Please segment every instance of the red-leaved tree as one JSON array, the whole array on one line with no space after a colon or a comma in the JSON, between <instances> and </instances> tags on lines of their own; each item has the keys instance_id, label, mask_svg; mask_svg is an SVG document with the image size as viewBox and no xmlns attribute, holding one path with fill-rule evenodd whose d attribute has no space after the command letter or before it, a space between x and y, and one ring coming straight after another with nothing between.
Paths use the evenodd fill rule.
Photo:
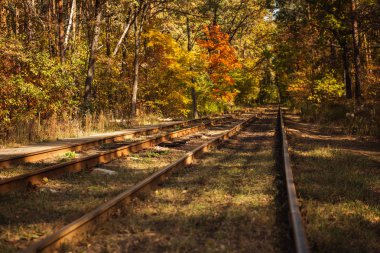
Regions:
<instances>
[{"instance_id":1,"label":"red-leaved tree","mask_svg":"<svg viewBox=\"0 0 380 253\"><path fill-rule=\"evenodd\" d=\"M221 31L218 25L212 26L205 26L203 30L204 36L203 38L198 40L197 42L199 46L207 50L207 52L204 56L208 63L208 73L213 83L213 93L215 97L224 101L225 102L232 102L236 94L234 87L235 82L231 74L235 70L241 68L241 65L238 60L235 49L233 48L229 42L229 35Z\"/></svg>"}]
</instances>

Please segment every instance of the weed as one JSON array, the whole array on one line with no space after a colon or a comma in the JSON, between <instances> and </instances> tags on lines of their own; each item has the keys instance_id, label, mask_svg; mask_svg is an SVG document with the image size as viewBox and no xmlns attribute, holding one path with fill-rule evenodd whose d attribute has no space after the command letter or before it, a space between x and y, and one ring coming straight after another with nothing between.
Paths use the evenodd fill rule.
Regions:
<instances>
[{"instance_id":1,"label":"weed","mask_svg":"<svg viewBox=\"0 0 380 253\"><path fill-rule=\"evenodd\" d=\"M70 152L66 152L63 156L65 157L63 158L70 159L74 159L79 156L78 155L75 151L68 151Z\"/></svg>"}]
</instances>

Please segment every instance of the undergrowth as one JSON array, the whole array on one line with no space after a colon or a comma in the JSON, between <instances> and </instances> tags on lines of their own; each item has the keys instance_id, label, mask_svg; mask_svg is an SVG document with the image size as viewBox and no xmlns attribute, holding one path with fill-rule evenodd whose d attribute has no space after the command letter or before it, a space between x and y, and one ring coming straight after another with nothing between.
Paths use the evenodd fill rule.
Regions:
<instances>
[{"instance_id":1,"label":"undergrowth","mask_svg":"<svg viewBox=\"0 0 380 253\"><path fill-rule=\"evenodd\" d=\"M341 129L344 134L355 135L363 135L380 136L380 103L375 101L364 102L359 105L352 102L334 101L336 102L326 102L321 104L303 103L300 108L301 115L302 119L308 122L315 122L320 124L325 127L337 127Z\"/></svg>"}]
</instances>

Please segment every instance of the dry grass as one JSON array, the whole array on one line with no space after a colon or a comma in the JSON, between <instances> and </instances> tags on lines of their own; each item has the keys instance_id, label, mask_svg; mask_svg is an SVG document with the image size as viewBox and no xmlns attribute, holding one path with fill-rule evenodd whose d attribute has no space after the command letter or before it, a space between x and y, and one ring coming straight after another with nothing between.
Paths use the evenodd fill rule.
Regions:
<instances>
[{"instance_id":1,"label":"dry grass","mask_svg":"<svg viewBox=\"0 0 380 253\"><path fill-rule=\"evenodd\" d=\"M303 134L310 129L305 126L293 125L298 131L290 131L290 139L292 159L295 166L295 179L297 183L297 189L302 202L302 213L306 221L306 229L313 252L380 252L380 170L380 158L379 145L375 146L369 142L360 142L341 136L331 136L331 138L320 138L318 132Z\"/></svg>"},{"instance_id":2,"label":"dry grass","mask_svg":"<svg viewBox=\"0 0 380 253\"><path fill-rule=\"evenodd\" d=\"M11 129L9 129L5 132L0 132L0 148L11 147L18 147L22 145L39 142L50 141L59 139L81 137L87 136L99 133L121 130L131 126L150 125L160 123L162 118L156 114L145 114L141 115L133 121L122 119L116 119L112 113L105 113L101 112L98 114L86 114L84 118L77 116L68 116L66 113L60 116L54 115L47 119L42 120L37 117L29 120L26 120L15 123Z\"/></svg>"}]
</instances>

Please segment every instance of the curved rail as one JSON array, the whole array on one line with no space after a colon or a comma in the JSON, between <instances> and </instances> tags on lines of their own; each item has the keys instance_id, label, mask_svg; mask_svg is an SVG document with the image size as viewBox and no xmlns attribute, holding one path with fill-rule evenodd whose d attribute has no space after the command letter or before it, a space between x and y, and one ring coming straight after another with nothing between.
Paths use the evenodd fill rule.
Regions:
<instances>
[{"instance_id":1,"label":"curved rail","mask_svg":"<svg viewBox=\"0 0 380 253\"><path fill-rule=\"evenodd\" d=\"M277 120L277 124L281 145L281 162L283 166L285 174L286 187L288 202L289 209L290 223L292 230L293 237L295 244L295 249L297 253L310 253L308 242L299 208L299 203L297 199L297 195L294 180L292 171L290 163L290 159L288 151L288 143L285 130L281 108L279 106Z\"/></svg>"},{"instance_id":2,"label":"curved rail","mask_svg":"<svg viewBox=\"0 0 380 253\"><path fill-rule=\"evenodd\" d=\"M206 152L211 148L216 146L223 141L229 138L241 130L246 125L256 118L256 115L235 126L226 132L214 138L202 145L189 152L172 164L152 174L152 175L141 181L126 191L121 193L109 201L101 205L92 211L86 214L52 234L33 244L22 252L26 253L47 252L54 252L61 247L61 244L77 242L87 233L94 230L98 224L107 220L116 212L121 208L126 208L126 207L133 197L138 196L140 193L148 191L152 189L158 184L162 182L171 175L174 171L191 164L195 158Z\"/></svg>"}]
</instances>

